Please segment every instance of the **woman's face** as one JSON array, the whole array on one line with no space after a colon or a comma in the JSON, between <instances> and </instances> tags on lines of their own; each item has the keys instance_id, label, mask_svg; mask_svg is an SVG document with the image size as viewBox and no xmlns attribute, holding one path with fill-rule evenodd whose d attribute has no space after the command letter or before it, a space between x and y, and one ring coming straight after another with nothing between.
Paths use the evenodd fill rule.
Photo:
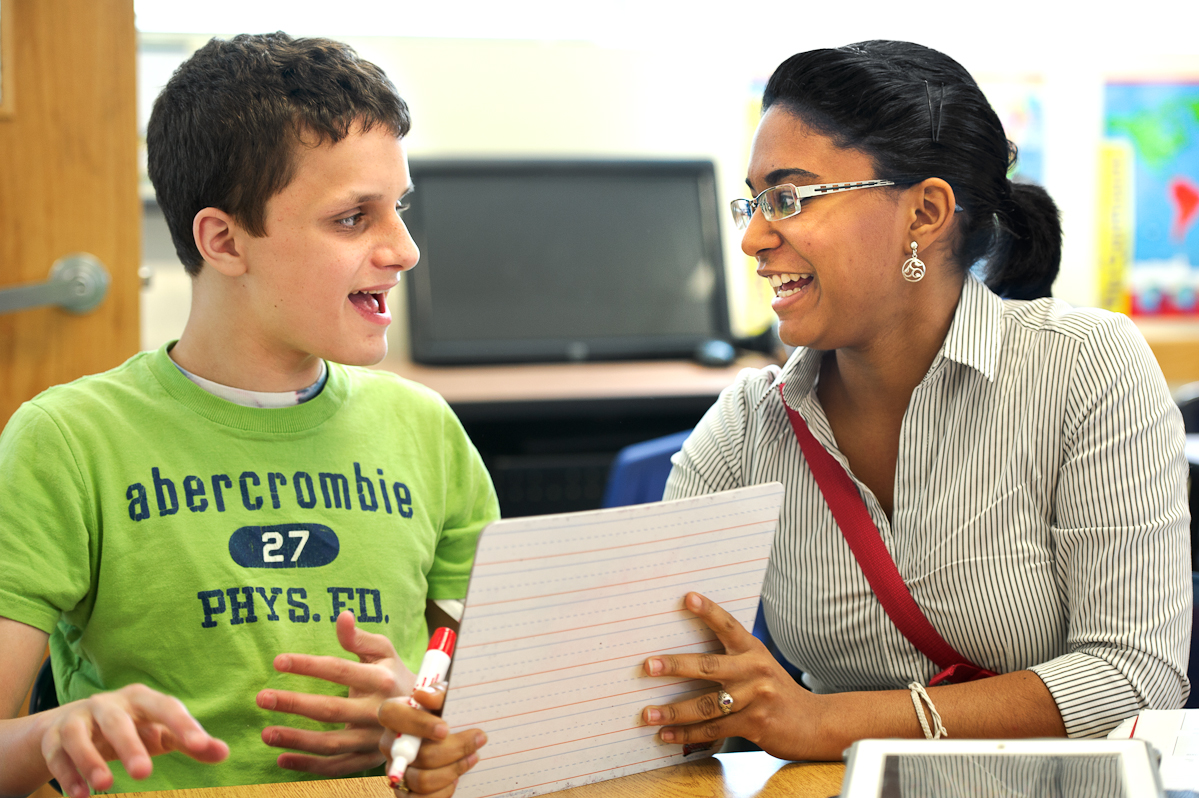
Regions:
<instances>
[{"instance_id":1,"label":"woman's face","mask_svg":"<svg viewBox=\"0 0 1199 798\"><path fill-rule=\"evenodd\" d=\"M804 199L800 214L769 223L758 210L743 235L742 250L757 259L757 274L771 281L775 295L772 306L780 321L780 337L788 344L824 350L851 348L868 349L888 333L896 331L912 304L912 286L902 279L901 266L909 252L911 215L906 215L895 191L889 188L870 188ZM753 142L747 181L753 196L772 186L785 183L800 185L862 181L890 176L875 174L872 160L862 152L838 147L827 137L806 126L800 118L776 106L764 113Z\"/></svg>"}]
</instances>

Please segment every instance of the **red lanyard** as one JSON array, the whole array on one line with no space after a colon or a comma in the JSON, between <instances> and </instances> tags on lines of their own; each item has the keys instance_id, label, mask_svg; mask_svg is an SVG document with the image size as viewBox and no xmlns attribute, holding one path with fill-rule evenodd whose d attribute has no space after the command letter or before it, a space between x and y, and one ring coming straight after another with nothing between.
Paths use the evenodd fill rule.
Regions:
<instances>
[{"instance_id":1,"label":"red lanyard","mask_svg":"<svg viewBox=\"0 0 1199 798\"><path fill-rule=\"evenodd\" d=\"M802 416L788 405L784 398L783 403L808 465L843 535L873 591L893 623L910 642L942 670L930 680L929 685L971 681L996 675L995 673L972 663L942 638L918 607L887 550L854 482L832 455L815 439ZM779 389L781 398L784 384L780 382Z\"/></svg>"}]
</instances>

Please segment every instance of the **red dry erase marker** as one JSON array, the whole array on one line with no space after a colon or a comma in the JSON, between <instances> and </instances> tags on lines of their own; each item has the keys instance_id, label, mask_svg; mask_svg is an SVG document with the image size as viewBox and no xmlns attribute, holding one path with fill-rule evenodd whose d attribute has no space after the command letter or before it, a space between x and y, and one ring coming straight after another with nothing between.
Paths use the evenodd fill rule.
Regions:
<instances>
[{"instance_id":1,"label":"red dry erase marker","mask_svg":"<svg viewBox=\"0 0 1199 798\"><path fill-rule=\"evenodd\" d=\"M438 683L444 680L447 675L456 639L455 633L448 628L440 627L433 633L419 670L413 692L417 690L428 690ZM393 743L390 752L392 763L388 771L388 777L392 787L398 787L408 764L414 760L420 748L421 738L407 733L397 737ZM411 695L408 699L409 705L419 709L423 707Z\"/></svg>"}]
</instances>

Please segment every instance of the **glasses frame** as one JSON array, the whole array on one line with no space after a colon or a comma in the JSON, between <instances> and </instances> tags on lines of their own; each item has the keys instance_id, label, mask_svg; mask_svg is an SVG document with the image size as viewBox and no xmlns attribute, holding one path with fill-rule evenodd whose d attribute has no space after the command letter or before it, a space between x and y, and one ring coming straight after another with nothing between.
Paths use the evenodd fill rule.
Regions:
<instances>
[{"instance_id":1,"label":"glasses frame","mask_svg":"<svg viewBox=\"0 0 1199 798\"><path fill-rule=\"evenodd\" d=\"M766 189L753 199L737 199L730 202L730 208L737 228L743 230L747 228L756 210L761 207L767 221L775 222L797 215L802 211L802 200L824 195L860 189L898 185L896 181L885 179L798 186L790 183L780 184ZM793 212L780 214L767 211L772 207L772 203L762 204L762 197L773 192L776 193L785 189L791 191L795 197L795 208Z\"/></svg>"}]
</instances>

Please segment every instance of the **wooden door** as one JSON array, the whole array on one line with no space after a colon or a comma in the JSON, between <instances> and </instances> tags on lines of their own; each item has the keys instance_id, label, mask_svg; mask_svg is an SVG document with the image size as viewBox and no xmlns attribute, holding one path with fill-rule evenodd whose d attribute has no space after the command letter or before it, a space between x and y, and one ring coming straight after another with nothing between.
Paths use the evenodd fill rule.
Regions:
<instances>
[{"instance_id":1,"label":"wooden door","mask_svg":"<svg viewBox=\"0 0 1199 798\"><path fill-rule=\"evenodd\" d=\"M136 52L133 0L0 0L0 288L45 281L53 262L67 253L86 251L98 257L112 276L108 294L98 307L82 316L51 307L0 314L0 426L4 425L20 404L45 388L117 365L137 351L139 340L138 277L141 213L137 189ZM34 794L39 798L58 795L47 786Z\"/></svg>"},{"instance_id":2,"label":"wooden door","mask_svg":"<svg viewBox=\"0 0 1199 798\"><path fill-rule=\"evenodd\" d=\"M118 365L137 351L139 343L138 267L140 259L140 206L137 190L136 51L133 0L0 0L0 200L0 288L45 281L55 260L78 250L96 255L112 275L108 295L96 309L79 316L55 307L0 314L0 426L6 422L19 405L45 388Z\"/></svg>"}]
</instances>

